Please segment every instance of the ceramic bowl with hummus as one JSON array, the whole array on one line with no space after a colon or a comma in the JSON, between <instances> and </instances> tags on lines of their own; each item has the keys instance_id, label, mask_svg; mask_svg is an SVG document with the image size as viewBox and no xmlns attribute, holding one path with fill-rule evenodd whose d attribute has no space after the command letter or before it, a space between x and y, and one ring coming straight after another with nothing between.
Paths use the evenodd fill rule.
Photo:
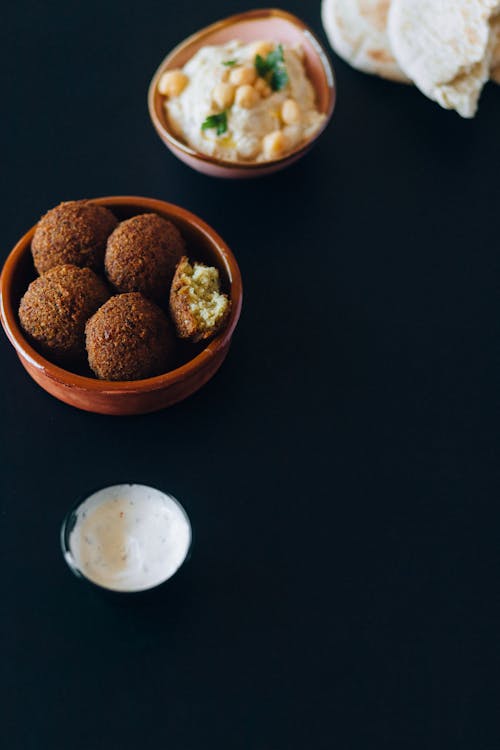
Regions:
<instances>
[{"instance_id":1,"label":"ceramic bowl with hummus","mask_svg":"<svg viewBox=\"0 0 500 750\"><path fill-rule=\"evenodd\" d=\"M279 10L252 11L226 19L193 36L174 50L161 65L151 82L149 104L153 122L161 138L174 154L194 168L210 175L230 177L246 177L266 174L283 168L305 154L324 130L332 115L335 99L333 72L325 53L310 30L296 17Z\"/></svg>"}]
</instances>

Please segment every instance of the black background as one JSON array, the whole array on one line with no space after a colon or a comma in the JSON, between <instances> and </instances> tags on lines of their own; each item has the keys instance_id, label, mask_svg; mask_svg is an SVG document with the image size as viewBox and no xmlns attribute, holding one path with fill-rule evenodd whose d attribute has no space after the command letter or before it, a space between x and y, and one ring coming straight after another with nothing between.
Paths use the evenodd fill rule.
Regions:
<instances>
[{"instance_id":1,"label":"black background","mask_svg":"<svg viewBox=\"0 0 500 750\"><path fill-rule=\"evenodd\" d=\"M165 412L145 417L117 419L82 413L53 400L29 379L4 337L1 347L1 481L2 734L8 749L221 748L248 750L426 748L498 749L498 456L500 304L499 179L500 88L488 84L474 122L444 111L414 90L358 74L335 57L339 96L332 124L310 156L284 173L256 182L215 181L189 170L167 152L149 122L145 98L149 80L165 53L190 33L219 18L250 7L239 0L43 3L20 0L3 8L0 54L2 113L2 258L41 214L61 200L119 194L147 195L175 202L199 214L220 232L238 256L245 285L245 306L229 358L217 377L195 397ZM195 529L194 555L182 574L149 600L110 599L72 578L59 551L58 530L67 508L90 489L131 479L169 490L185 504ZM290 0L285 4L321 33L319 3Z\"/></svg>"}]
</instances>

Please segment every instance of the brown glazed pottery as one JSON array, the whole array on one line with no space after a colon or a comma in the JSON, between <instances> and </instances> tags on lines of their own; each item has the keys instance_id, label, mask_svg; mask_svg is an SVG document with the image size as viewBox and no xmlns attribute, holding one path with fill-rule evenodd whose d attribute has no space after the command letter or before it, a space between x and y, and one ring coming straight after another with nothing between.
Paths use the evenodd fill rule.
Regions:
<instances>
[{"instance_id":1,"label":"brown glazed pottery","mask_svg":"<svg viewBox=\"0 0 500 750\"><path fill-rule=\"evenodd\" d=\"M175 369L162 375L143 380L126 382L101 381L90 376L90 372L81 374L73 373L53 364L38 353L26 339L20 327L18 313L20 299L35 276L30 247L36 226L31 228L16 245L6 260L0 280L0 309L2 325L22 364L32 378L46 391L63 402L86 411L112 415L130 415L147 413L166 408L190 396L212 378L226 357L241 310L242 300L242 284L240 272L234 255L216 232L198 217L180 207L158 200L139 197L105 197L91 201L113 211L120 221L141 213L154 212L176 224L185 238L190 257L217 267L221 276L221 287L231 296L232 308L229 320L223 331L206 345L185 350L182 364Z\"/></svg>"}]
</instances>

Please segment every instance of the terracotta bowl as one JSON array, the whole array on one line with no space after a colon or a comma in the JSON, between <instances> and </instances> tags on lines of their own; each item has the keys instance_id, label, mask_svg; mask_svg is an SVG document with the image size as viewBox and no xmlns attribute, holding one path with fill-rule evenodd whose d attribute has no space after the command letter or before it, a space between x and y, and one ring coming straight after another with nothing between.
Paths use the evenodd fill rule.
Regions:
<instances>
[{"instance_id":1,"label":"terracotta bowl","mask_svg":"<svg viewBox=\"0 0 500 750\"><path fill-rule=\"evenodd\" d=\"M206 345L180 345L179 365L176 369L159 376L143 380L123 382L102 381L91 377L90 370L77 373L68 371L53 364L38 353L25 338L20 327L17 313L20 301L30 282L36 276L30 250L31 242L36 226L30 229L16 245L6 260L0 279L0 311L2 325L22 364L29 374L44 390L69 405L91 412L114 415L129 415L153 412L170 406L190 396L211 379L223 362L228 352L232 336L239 318L242 302L242 285L240 273L236 260L229 248L214 230L193 214L174 205L158 200L136 197L111 197L96 199L92 202L110 208L120 221L144 212L154 212L176 223L186 240L190 257L217 267L221 275L221 285L232 301L232 309L229 320L224 330Z\"/></svg>"},{"instance_id":2,"label":"terracotta bowl","mask_svg":"<svg viewBox=\"0 0 500 750\"><path fill-rule=\"evenodd\" d=\"M333 113L336 95L334 73L326 52L309 27L294 15L278 9L262 9L235 15L211 25L190 37L175 48L161 63L150 84L148 102L151 119L160 137L175 156L199 172L212 176L231 178L246 178L266 175L285 168L299 159L308 152L328 125ZM183 67L202 46L228 43L234 39L249 42L264 39L274 40L293 46L299 44L304 48L306 71L316 91L319 110L326 115L323 126L313 137L282 158L262 163L229 162L202 154L194 150L176 136L170 126L165 112L164 99L158 92L157 85L162 74L168 70Z\"/></svg>"}]
</instances>

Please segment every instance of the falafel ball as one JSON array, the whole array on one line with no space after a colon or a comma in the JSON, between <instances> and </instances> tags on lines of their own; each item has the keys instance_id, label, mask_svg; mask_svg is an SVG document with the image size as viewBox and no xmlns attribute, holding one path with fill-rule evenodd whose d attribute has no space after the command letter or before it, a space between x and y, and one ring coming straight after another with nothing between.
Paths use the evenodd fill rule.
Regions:
<instances>
[{"instance_id":1,"label":"falafel ball","mask_svg":"<svg viewBox=\"0 0 500 750\"><path fill-rule=\"evenodd\" d=\"M185 253L185 243L177 227L171 222L155 214L141 214L121 223L108 239L105 257L106 275L111 284L121 293L140 292L155 302L167 304L170 287L178 261Z\"/></svg>"},{"instance_id":2,"label":"falafel ball","mask_svg":"<svg viewBox=\"0 0 500 750\"><path fill-rule=\"evenodd\" d=\"M139 293L135 292L112 296L88 321L86 327L86 345L90 367L100 380L126 381L142 379L161 374L167 371L172 360L175 347L175 341L170 322L165 314L159 307Z\"/></svg>"},{"instance_id":3,"label":"falafel ball","mask_svg":"<svg viewBox=\"0 0 500 750\"><path fill-rule=\"evenodd\" d=\"M226 294L220 293L220 279L218 269L198 262L190 263L187 257L183 257L179 263L172 284L170 294L170 312L178 337L195 343L210 338L220 331L227 321L231 308L231 302Z\"/></svg>"},{"instance_id":4,"label":"falafel ball","mask_svg":"<svg viewBox=\"0 0 500 750\"><path fill-rule=\"evenodd\" d=\"M40 220L34 235L31 246L34 263L38 272L42 274L54 267L63 264L70 264L82 267L89 267L96 271L102 270L107 239L118 224L116 217L105 207L84 200L64 202L47 212Z\"/></svg>"},{"instance_id":5,"label":"falafel ball","mask_svg":"<svg viewBox=\"0 0 500 750\"><path fill-rule=\"evenodd\" d=\"M19 317L22 328L38 349L49 358L61 364L84 361L85 357L85 323L110 297L110 292L106 283L90 269L67 264L55 267L31 283L20 302Z\"/></svg>"}]
</instances>

